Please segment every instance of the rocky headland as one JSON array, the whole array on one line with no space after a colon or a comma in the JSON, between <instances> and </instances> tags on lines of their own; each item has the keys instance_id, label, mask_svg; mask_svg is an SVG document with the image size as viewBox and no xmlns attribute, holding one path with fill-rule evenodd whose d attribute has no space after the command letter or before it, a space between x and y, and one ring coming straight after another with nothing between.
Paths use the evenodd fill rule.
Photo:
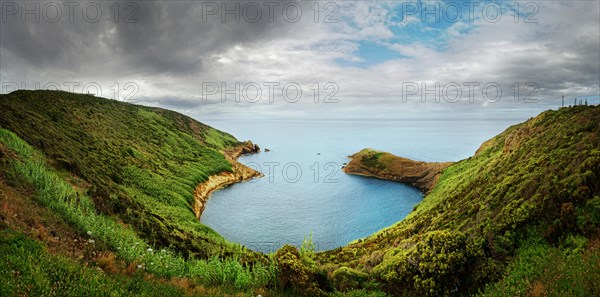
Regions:
<instances>
[{"instance_id":1,"label":"rocky headland","mask_svg":"<svg viewBox=\"0 0 600 297\"><path fill-rule=\"evenodd\" d=\"M260 152L259 146L249 141L241 143L233 148L223 151L225 158L232 164L232 172L224 171L215 175L211 175L208 179L197 186L194 193L194 200L192 207L194 213L199 220L207 201L212 193L217 190L232 184L243 181L262 176L263 174L253 169L238 162L237 158L243 155L252 154Z\"/></svg>"},{"instance_id":2,"label":"rocky headland","mask_svg":"<svg viewBox=\"0 0 600 297\"><path fill-rule=\"evenodd\" d=\"M417 161L397 156L392 154L371 149L364 149L359 152L350 156L351 160L343 169L345 173L357 175L373 177L405 183L417 188L425 194L430 193L438 180L442 170L453 164L453 162L429 162Z\"/></svg>"}]
</instances>

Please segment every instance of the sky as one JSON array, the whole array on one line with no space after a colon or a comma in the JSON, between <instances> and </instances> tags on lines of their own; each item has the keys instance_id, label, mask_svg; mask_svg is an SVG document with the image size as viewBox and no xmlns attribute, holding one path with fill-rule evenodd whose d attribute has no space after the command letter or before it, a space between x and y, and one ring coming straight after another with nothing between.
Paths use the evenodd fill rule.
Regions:
<instances>
[{"instance_id":1,"label":"sky","mask_svg":"<svg viewBox=\"0 0 600 297\"><path fill-rule=\"evenodd\" d=\"M546 109L560 107L565 95L565 105L572 105L575 97L591 104L600 104L600 5L598 1L241 1L101 1L89 2L71 1L27 2L1 0L0 5L0 92L5 93L18 89L54 89L95 94L102 97L177 110L201 120L236 119L399 119L529 118Z\"/></svg>"}]
</instances>

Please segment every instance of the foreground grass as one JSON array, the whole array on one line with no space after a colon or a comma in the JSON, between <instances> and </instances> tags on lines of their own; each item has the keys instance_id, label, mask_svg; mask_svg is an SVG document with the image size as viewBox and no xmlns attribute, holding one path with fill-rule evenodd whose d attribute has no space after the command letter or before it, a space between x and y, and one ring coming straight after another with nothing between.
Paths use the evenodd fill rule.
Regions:
<instances>
[{"instance_id":1,"label":"foreground grass","mask_svg":"<svg viewBox=\"0 0 600 297\"><path fill-rule=\"evenodd\" d=\"M145 280L142 273L138 273L132 276L107 275L103 272L93 268L83 266L68 258L48 253L41 244L21 234L4 229L0 234L0 292L0 296L51 296L55 295L68 296L129 296L133 295L150 296L182 296L185 292L172 285Z\"/></svg>"},{"instance_id":2,"label":"foreground grass","mask_svg":"<svg viewBox=\"0 0 600 297\"><path fill-rule=\"evenodd\" d=\"M599 242L589 243L585 237L579 236L570 236L562 247L554 247L539 239L529 240L517 250L515 259L511 263L502 279L497 283L489 285L484 292L478 295L486 296L600 296L600 287L598 283L598 275L600 275L600 247Z\"/></svg>"}]
</instances>

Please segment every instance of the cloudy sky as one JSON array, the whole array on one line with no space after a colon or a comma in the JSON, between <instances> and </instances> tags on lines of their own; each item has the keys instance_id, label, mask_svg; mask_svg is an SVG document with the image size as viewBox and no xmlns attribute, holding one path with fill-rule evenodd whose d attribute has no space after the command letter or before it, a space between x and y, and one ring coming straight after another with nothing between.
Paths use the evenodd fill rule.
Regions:
<instances>
[{"instance_id":1,"label":"cloudy sky","mask_svg":"<svg viewBox=\"0 0 600 297\"><path fill-rule=\"evenodd\" d=\"M530 117L545 109L559 107L564 94L566 104L573 104L574 96L598 105L600 89L600 6L598 1L469 2L465 1L325 1L245 2L169 1L26 2L1 0L0 33L0 79L3 94L18 88L34 89L44 88L96 93L105 97L174 109L202 119L253 118L299 118Z\"/></svg>"}]
</instances>

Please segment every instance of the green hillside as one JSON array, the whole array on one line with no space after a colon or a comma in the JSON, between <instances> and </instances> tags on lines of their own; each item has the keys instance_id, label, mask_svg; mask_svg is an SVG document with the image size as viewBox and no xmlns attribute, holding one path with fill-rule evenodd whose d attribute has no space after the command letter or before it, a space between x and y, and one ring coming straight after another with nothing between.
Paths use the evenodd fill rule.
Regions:
<instances>
[{"instance_id":1,"label":"green hillside","mask_svg":"<svg viewBox=\"0 0 600 297\"><path fill-rule=\"evenodd\" d=\"M309 240L299 250L288 245L271 255L258 254L227 240L197 220L191 205L196 186L211 175L234 170L224 152L242 144L232 136L174 112L84 95L53 91L17 91L0 97L0 295L102 295L109 291L112 295L197 296L409 296L479 295L492 296L600 296L600 263L600 107L580 106L547 112L507 130L482 145L476 155L445 168L433 189L406 219L367 238L332 251L315 253Z\"/></svg>"},{"instance_id":2,"label":"green hillside","mask_svg":"<svg viewBox=\"0 0 600 297\"><path fill-rule=\"evenodd\" d=\"M202 225L189 210L196 185L212 174L231 169L231 164L227 162L219 150L239 144L235 138L180 114L167 110L138 106L91 96L49 91L18 91L0 97L0 127L11 131L44 154L49 164L63 177L75 183L79 192L92 198L97 209L104 214L116 216L133 227L147 241L160 246L172 247L178 251L204 258L224 252L231 252L234 247L224 242L220 236L207 227Z\"/></svg>"},{"instance_id":3,"label":"green hillside","mask_svg":"<svg viewBox=\"0 0 600 297\"><path fill-rule=\"evenodd\" d=\"M574 275L578 283L557 272L558 282L573 282L571 286L540 283L538 289L564 296L584 292L588 295L599 295L600 269L598 243L600 220L600 107L577 106L556 111L547 111L524 123L513 126L482 145L475 156L461 161L445 169L435 187L406 219L365 239L336 250L324 253L318 258L332 267L345 266L369 273L374 280L381 283L387 291L400 295L439 295L483 292L485 284L502 279L500 283L489 287L484 293L494 295L524 295L532 283L558 267L553 265L553 261L581 267L583 275ZM542 259L531 259L531 252L543 255ZM519 263L534 266L520 268ZM596 260L583 260L588 256ZM580 258L570 257L571 252Z\"/></svg>"},{"instance_id":4,"label":"green hillside","mask_svg":"<svg viewBox=\"0 0 600 297\"><path fill-rule=\"evenodd\" d=\"M0 159L2 164L0 172L2 207L0 227L32 235L43 242L56 238L56 252L62 254L77 250L74 254L86 260L85 264L96 263L104 255L111 262L120 263L124 272L137 269L163 277L204 277L199 284L245 289L264 286L270 276L268 257L253 252L239 245L225 241L220 235L198 221L191 208L195 187L210 175L233 169L221 151L241 144L234 137L174 112L157 108L144 107L91 96L52 91L17 91L0 97ZM69 239L81 242L93 241L93 245L77 246L59 244ZM63 236L51 236L65 229ZM12 244L10 240L2 244Z\"/></svg>"}]
</instances>

